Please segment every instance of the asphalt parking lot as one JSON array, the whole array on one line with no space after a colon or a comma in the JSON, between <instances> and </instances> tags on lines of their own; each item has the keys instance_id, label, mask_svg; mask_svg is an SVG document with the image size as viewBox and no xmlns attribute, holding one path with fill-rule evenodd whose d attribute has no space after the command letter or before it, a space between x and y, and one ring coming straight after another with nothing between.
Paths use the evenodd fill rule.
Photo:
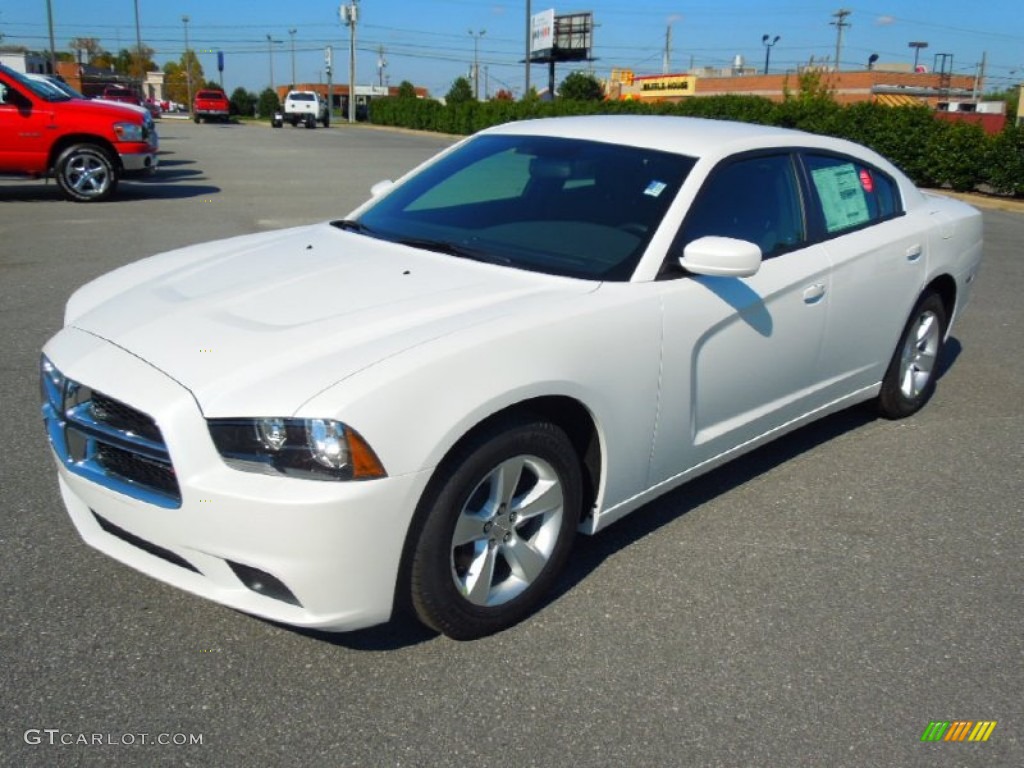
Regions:
<instances>
[{"instance_id":1,"label":"asphalt parking lot","mask_svg":"<svg viewBox=\"0 0 1024 768\"><path fill-rule=\"evenodd\" d=\"M86 547L62 508L38 410L37 351L61 323L63 303L74 288L96 275L150 254L205 240L340 217L364 199L372 182L396 176L450 143L451 139L358 127L274 130L256 125L203 125L163 120L161 173L144 183L125 183L112 203L84 205L62 202L54 184L0 178L0 441L0 547L4 588L0 600L0 765L275 766L1024 766L1024 544L1021 533L1024 492L1024 260L1024 213L986 209L986 261L971 304L954 333L936 396L924 411L902 423L876 420L862 408L839 414L768 446L649 505L595 538L581 539L555 597L539 614L509 632L463 644L400 623L337 637L300 632L248 617L153 581ZM921 743L923 730L934 720L997 721L986 743Z\"/></svg>"}]
</instances>

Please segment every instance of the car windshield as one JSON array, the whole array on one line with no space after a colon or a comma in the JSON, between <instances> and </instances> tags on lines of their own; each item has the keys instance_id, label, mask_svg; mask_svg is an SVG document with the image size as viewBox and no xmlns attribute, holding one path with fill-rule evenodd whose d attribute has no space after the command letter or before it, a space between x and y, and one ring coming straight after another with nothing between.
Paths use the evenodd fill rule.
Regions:
<instances>
[{"instance_id":1,"label":"car windshield","mask_svg":"<svg viewBox=\"0 0 1024 768\"><path fill-rule=\"evenodd\" d=\"M72 98L53 83L45 80L38 80L25 77L21 77L20 82L33 91L38 96L50 102L66 101Z\"/></svg>"},{"instance_id":2,"label":"car windshield","mask_svg":"<svg viewBox=\"0 0 1024 768\"><path fill-rule=\"evenodd\" d=\"M493 135L476 137L423 170L363 212L356 221L335 222L339 226L370 236L456 256L489 261L527 270L588 279L629 281L639 260L696 159L654 150L590 141L550 137Z\"/></svg>"}]
</instances>

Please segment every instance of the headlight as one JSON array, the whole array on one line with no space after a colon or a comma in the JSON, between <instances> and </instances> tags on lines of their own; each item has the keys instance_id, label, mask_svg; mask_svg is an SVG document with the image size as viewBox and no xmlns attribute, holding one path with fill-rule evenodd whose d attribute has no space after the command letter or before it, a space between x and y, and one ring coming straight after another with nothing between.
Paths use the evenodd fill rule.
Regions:
<instances>
[{"instance_id":1,"label":"headlight","mask_svg":"<svg viewBox=\"0 0 1024 768\"><path fill-rule=\"evenodd\" d=\"M385 477L386 473L375 453L355 430L337 421L324 419L263 418L259 419L212 419L208 421L211 437L218 451L229 466L244 471L275 475L281 474L318 480L361 480Z\"/></svg>"},{"instance_id":2,"label":"headlight","mask_svg":"<svg viewBox=\"0 0 1024 768\"><path fill-rule=\"evenodd\" d=\"M114 124L113 128L118 140L126 142L139 142L144 141L145 132L143 125L130 122L119 122Z\"/></svg>"}]
</instances>

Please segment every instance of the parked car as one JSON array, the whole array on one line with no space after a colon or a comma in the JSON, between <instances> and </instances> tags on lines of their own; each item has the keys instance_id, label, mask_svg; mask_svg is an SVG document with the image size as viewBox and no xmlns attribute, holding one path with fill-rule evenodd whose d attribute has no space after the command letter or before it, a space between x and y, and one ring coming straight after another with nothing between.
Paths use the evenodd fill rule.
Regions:
<instances>
[{"instance_id":1,"label":"parked car","mask_svg":"<svg viewBox=\"0 0 1024 768\"><path fill-rule=\"evenodd\" d=\"M293 91L288 92L281 109L272 116L271 123L272 127L279 128L286 122L295 127L301 124L308 129L314 129L319 121L325 128L329 127L330 117L327 102L315 91Z\"/></svg>"},{"instance_id":2,"label":"parked car","mask_svg":"<svg viewBox=\"0 0 1024 768\"><path fill-rule=\"evenodd\" d=\"M150 117L124 105L105 104L72 97L50 84L30 79L0 64L0 173L55 178L60 191L67 199L82 202L105 200L113 194L121 178L152 173L157 167L158 138Z\"/></svg>"},{"instance_id":3,"label":"parked car","mask_svg":"<svg viewBox=\"0 0 1024 768\"><path fill-rule=\"evenodd\" d=\"M127 104L143 108L144 106L143 100L137 92L127 87L115 85L109 85L104 88L101 98L106 101L110 101Z\"/></svg>"},{"instance_id":4,"label":"parked car","mask_svg":"<svg viewBox=\"0 0 1024 768\"><path fill-rule=\"evenodd\" d=\"M195 122L215 120L224 122L228 120L230 115L230 102L222 91L211 89L205 89L197 92L193 104L193 117Z\"/></svg>"},{"instance_id":5,"label":"parked car","mask_svg":"<svg viewBox=\"0 0 1024 768\"><path fill-rule=\"evenodd\" d=\"M243 611L297 626L343 631L386 621L397 606L408 605L424 623L455 638L477 638L522 620L544 599L569 555L575 533L595 534L657 496L812 420L867 400L885 418L909 417L932 397L945 341L971 294L984 247L980 214L962 202L921 192L883 156L847 141L776 128L687 118L606 116L514 122L466 139L397 181L375 185L372 198L348 216L328 223L193 246L131 264L84 286L68 300L64 329L46 344L41 363L45 418L64 500L78 531L92 546L154 577Z\"/></svg>"}]
</instances>

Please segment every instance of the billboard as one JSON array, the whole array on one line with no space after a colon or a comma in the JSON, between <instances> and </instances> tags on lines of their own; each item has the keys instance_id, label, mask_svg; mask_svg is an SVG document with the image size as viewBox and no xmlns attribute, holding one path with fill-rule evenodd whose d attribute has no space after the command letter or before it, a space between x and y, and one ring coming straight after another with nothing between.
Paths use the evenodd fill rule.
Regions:
<instances>
[{"instance_id":1,"label":"billboard","mask_svg":"<svg viewBox=\"0 0 1024 768\"><path fill-rule=\"evenodd\" d=\"M554 43L555 21L555 12L553 8L533 15L531 19L531 34L530 49L531 55L548 53L552 48Z\"/></svg>"}]
</instances>

